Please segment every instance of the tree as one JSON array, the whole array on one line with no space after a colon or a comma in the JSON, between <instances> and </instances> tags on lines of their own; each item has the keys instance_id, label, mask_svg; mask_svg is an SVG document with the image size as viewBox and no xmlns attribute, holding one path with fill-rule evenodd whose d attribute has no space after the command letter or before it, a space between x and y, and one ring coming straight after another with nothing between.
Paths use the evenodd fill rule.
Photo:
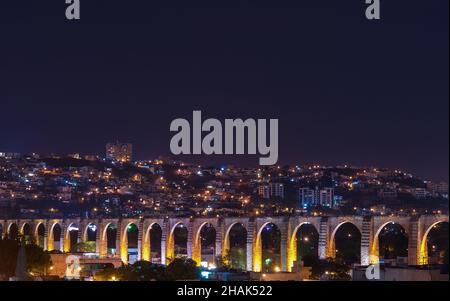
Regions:
<instances>
[{"instance_id":1,"label":"tree","mask_svg":"<svg viewBox=\"0 0 450 301\"><path fill-rule=\"evenodd\" d=\"M0 268L0 275L4 275L10 277L14 275L17 262L17 258L19 250L19 240L7 239L0 239L0 257L1 261ZM51 260L49 255L40 247L34 244L26 244L25 249L27 260L27 271L39 275L45 274L46 269L51 266Z\"/></svg>"},{"instance_id":2,"label":"tree","mask_svg":"<svg viewBox=\"0 0 450 301\"><path fill-rule=\"evenodd\" d=\"M163 276L165 271L165 267L161 265L156 264L146 261L136 261L132 266L134 273L136 274L139 281L144 281L163 280Z\"/></svg>"},{"instance_id":3,"label":"tree","mask_svg":"<svg viewBox=\"0 0 450 301\"><path fill-rule=\"evenodd\" d=\"M154 264L150 262L146 261L138 261L131 265L123 266L117 269L117 273L116 278L123 281L142 281L165 280L165 267L161 265ZM111 275L112 278L115 275Z\"/></svg>"},{"instance_id":4,"label":"tree","mask_svg":"<svg viewBox=\"0 0 450 301\"><path fill-rule=\"evenodd\" d=\"M311 279L319 279L324 276L331 280L350 280L349 272L350 268L349 266L335 261L331 258L325 260L312 256L308 256L310 257L305 257L304 262L305 267L311 267Z\"/></svg>"},{"instance_id":5,"label":"tree","mask_svg":"<svg viewBox=\"0 0 450 301\"><path fill-rule=\"evenodd\" d=\"M77 244L76 243L75 250L77 250L78 252L87 253L94 253L96 250L96 242L94 241L88 241L84 242L81 242Z\"/></svg>"},{"instance_id":6,"label":"tree","mask_svg":"<svg viewBox=\"0 0 450 301\"><path fill-rule=\"evenodd\" d=\"M118 268L111 266L107 267L102 271L95 274L94 279L97 281L163 281L190 280L196 279L199 277L198 273L199 271L196 265L196 262L190 259L178 258L172 261L167 267L146 261L138 261L131 265L124 265Z\"/></svg>"},{"instance_id":7,"label":"tree","mask_svg":"<svg viewBox=\"0 0 450 301\"><path fill-rule=\"evenodd\" d=\"M18 251L18 241L14 240L6 238L7 239L0 239L0 258L1 262L0 267L0 275L8 277L14 276L17 259Z\"/></svg>"},{"instance_id":8,"label":"tree","mask_svg":"<svg viewBox=\"0 0 450 301\"><path fill-rule=\"evenodd\" d=\"M231 261L229 257L229 253L227 251L227 254L223 256L216 256L216 265L217 271L224 272L229 271L231 268L231 264L230 266Z\"/></svg>"},{"instance_id":9,"label":"tree","mask_svg":"<svg viewBox=\"0 0 450 301\"><path fill-rule=\"evenodd\" d=\"M226 257L229 262L229 264L232 269L241 270L245 270L246 268L245 264L246 260L246 253L244 249L240 248L233 247L229 249L230 250L226 253Z\"/></svg>"},{"instance_id":10,"label":"tree","mask_svg":"<svg viewBox=\"0 0 450 301\"><path fill-rule=\"evenodd\" d=\"M337 262L345 264L350 265L359 261L359 257L354 252L348 251L344 251L346 252L342 252L339 254L337 254L336 259Z\"/></svg>"},{"instance_id":11,"label":"tree","mask_svg":"<svg viewBox=\"0 0 450 301\"><path fill-rule=\"evenodd\" d=\"M120 274L119 269L114 268L114 266L108 266L103 270L99 272L97 272L94 276L94 280L97 281L108 281L123 280Z\"/></svg>"},{"instance_id":12,"label":"tree","mask_svg":"<svg viewBox=\"0 0 450 301\"><path fill-rule=\"evenodd\" d=\"M199 278L199 270L197 266L196 262L191 259L181 258L176 258L167 266L166 271L166 280L191 280Z\"/></svg>"},{"instance_id":13,"label":"tree","mask_svg":"<svg viewBox=\"0 0 450 301\"><path fill-rule=\"evenodd\" d=\"M51 260L50 255L46 252L40 247L34 244L29 244L25 246L27 261L27 270L35 274L45 275L47 270L49 269L52 264Z\"/></svg>"}]
</instances>

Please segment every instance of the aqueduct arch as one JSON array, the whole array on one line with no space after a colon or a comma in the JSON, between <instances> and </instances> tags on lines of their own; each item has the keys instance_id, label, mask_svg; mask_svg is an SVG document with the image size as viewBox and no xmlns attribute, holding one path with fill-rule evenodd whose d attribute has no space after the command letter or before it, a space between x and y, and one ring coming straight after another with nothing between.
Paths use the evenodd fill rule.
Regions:
<instances>
[{"instance_id":1,"label":"aqueduct arch","mask_svg":"<svg viewBox=\"0 0 450 301\"><path fill-rule=\"evenodd\" d=\"M99 228L97 229L98 233L97 232L97 237L99 237L99 241L97 245L99 256L104 258L109 256L118 254L120 243L120 232L119 225L117 220L113 220L107 219L109 220L104 220L99 223ZM114 234L112 238L114 243L114 251L109 252L109 246L113 244L108 240L108 233L110 230L112 234Z\"/></svg>"},{"instance_id":2,"label":"aqueduct arch","mask_svg":"<svg viewBox=\"0 0 450 301\"><path fill-rule=\"evenodd\" d=\"M212 227L210 228L214 230L215 238L215 242L217 237L217 231L215 226L209 222L203 222L195 231L194 239L193 244L193 251L192 258L199 266L202 261L203 250L202 241L203 237L202 236L202 231L208 227ZM216 252L215 249L215 245L214 247L214 257Z\"/></svg>"},{"instance_id":3,"label":"aqueduct arch","mask_svg":"<svg viewBox=\"0 0 450 301\"><path fill-rule=\"evenodd\" d=\"M154 222L145 228L146 229L143 235L142 248L142 259L146 261L150 261L151 259L151 231L153 227L157 225L160 226L158 223Z\"/></svg>"},{"instance_id":4,"label":"aqueduct arch","mask_svg":"<svg viewBox=\"0 0 450 301\"><path fill-rule=\"evenodd\" d=\"M389 221L385 223L378 227L374 236L372 244L371 256L370 261L371 259L371 263L377 263L379 262L380 254L380 241L381 237L380 235L384 229L390 225L396 225L398 226L405 231L406 236L408 236L408 229L403 226L401 224L394 221Z\"/></svg>"},{"instance_id":5,"label":"aqueduct arch","mask_svg":"<svg viewBox=\"0 0 450 301\"><path fill-rule=\"evenodd\" d=\"M151 243L152 237L151 233L154 228L155 227L159 227L161 230L161 235L162 237L164 219L151 219L149 220L144 221L143 227L142 244L142 260L149 261L151 261L151 255L152 245ZM162 255L162 250L160 250L160 254ZM160 249L161 247L162 249L162 243L161 245Z\"/></svg>"},{"instance_id":6,"label":"aqueduct arch","mask_svg":"<svg viewBox=\"0 0 450 301\"><path fill-rule=\"evenodd\" d=\"M421 227L418 232L420 237L418 244L419 245L418 250L418 256L417 260L419 265L424 265L429 264L427 239L430 232L436 225L443 223L449 223L449 217L441 215L435 218L430 220L430 216L425 216L421 217L422 220Z\"/></svg>"},{"instance_id":7,"label":"aqueduct arch","mask_svg":"<svg viewBox=\"0 0 450 301\"><path fill-rule=\"evenodd\" d=\"M26 236L32 236L32 232L31 225L27 222L22 222L20 226L20 231L21 235Z\"/></svg>"},{"instance_id":8,"label":"aqueduct arch","mask_svg":"<svg viewBox=\"0 0 450 301\"><path fill-rule=\"evenodd\" d=\"M189 222L188 232L188 241L190 237L192 240L192 258L199 266L202 260L202 232L208 224L215 232L215 242L213 245L213 257L222 255L222 241L223 225L220 219L214 218L198 218L196 219L191 219ZM189 233L192 232L192 234Z\"/></svg>"},{"instance_id":9,"label":"aqueduct arch","mask_svg":"<svg viewBox=\"0 0 450 301\"><path fill-rule=\"evenodd\" d=\"M341 228L346 225L351 225L358 230L362 238L362 227L359 227L354 223L350 220L346 220L341 222L333 229L333 230L330 237L328 251L328 257L332 258L336 258L336 251L337 253L336 244L336 235ZM361 240L360 242L360 248L361 246Z\"/></svg>"},{"instance_id":10,"label":"aqueduct arch","mask_svg":"<svg viewBox=\"0 0 450 301\"><path fill-rule=\"evenodd\" d=\"M19 225L15 222L17 221L13 221L13 222L8 223L7 232L9 238L12 239L17 239L20 234L20 232Z\"/></svg>"},{"instance_id":11,"label":"aqueduct arch","mask_svg":"<svg viewBox=\"0 0 450 301\"><path fill-rule=\"evenodd\" d=\"M175 257L175 238L174 233L177 226L182 225L186 227L187 233L187 257L192 259L192 239L193 233L191 224L189 218L175 219L171 218L164 223L163 232L163 239L167 238L165 254L165 258L162 258L162 263L170 263Z\"/></svg>"},{"instance_id":12,"label":"aqueduct arch","mask_svg":"<svg viewBox=\"0 0 450 301\"><path fill-rule=\"evenodd\" d=\"M288 246L287 265L287 269L288 271L292 271L294 263L298 261L299 260L298 256L297 243L297 234L303 226L309 225L313 227L317 233L318 235L319 233L319 229L315 224L314 222L308 221L304 221L297 225L293 229L288 237Z\"/></svg>"},{"instance_id":13,"label":"aqueduct arch","mask_svg":"<svg viewBox=\"0 0 450 301\"><path fill-rule=\"evenodd\" d=\"M55 232L59 232L59 251L65 251L64 244L65 237L64 236L64 228L62 224L61 225L59 221L52 221L54 222L47 227L43 226L45 227L44 232L46 236L44 236L44 244L46 241L47 249L48 251L52 251L55 250L55 245L56 237ZM40 223L40 225L44 225L44 223ZM71 249L66 249L69 250Z\"/></svg>"},{"instance_id":14,"label":"aqueduct arch","mask_svg":"<svg viewBox=\"0 0 450 301\"><path fill-rule=\"evenodd\" d=\"M286 259L287 249L287 235L288 225L284 217L278 217L274 218L257 218L255 222L255 226L252 238L253 238L252 263L252 270L256 272L261 272L262 270L263 251L262 244L262 237L261 235L264 229L267 225L271 224L275 225L280 232L280 252L281 270L286 271L287 269L287 263Z\"/></svg>"},{"instance_id":15,"label":"aqueduct arch","mask_svg":"<svg viewBox=\"0 0 450 301\"><path fill-rule=\"evenodd\" d=\"M229 252L230 246L230 233L234 226L241 225L247 232L247 230L245 227L245 226L238 222L235 222L228 226L229 227L225 230L224 237L222 247L222 256L224 256Z\"/></svg>"},{"instance_id":16,"label":"aqueduct arch","mask_svg":"<svg viewBox=\"0 0 450 301\"><path fill-rule=\"evenodd\" d=\"M45 221L40 221L35 224L35 232L34 234L36 239L35 240L36 244L41 247L45 250L48 250L47 237L46 232Z\"/></svg>"},{"instance_id":17,"label":"aqueduct arch","mask_svg":"<svg viewBox=\"0 0 450 301\"><path fill-rule=\"evenodd\" d=\"M99 253L100 245L99 236L101 233L99 225L95 222L88 222L84 227L82 237L82 241L85 242L94 242L96 247L91 250L91 251L96 253L98 254Z\"/></svg>"},{"instance_id":18,"label":"aqueduct arch","mask_svg":"<svg viewBox=\"0 0 450 301\"><path fill-rule=\"evenodd\" d=\"M129 240L128 236L130 227L136 227L138 233L137 246L138 253L137 255L138 261L141 257L141 249L142 227L141 223L139 219L128 219L121 222L120 233L120 257L125 264L128 264L129 260Z\"/></svg>"},{"instance_id":19,"label":"aqueduct arch","mask_svg":"<svg viewBox=\"0 0 450 301\"><path fill-rule=\"evenodd\" d=\"M63 228L64 235L63 242L63 246L64 252L74 252L73 247L75 246L82 241L82 236L83 230L80 222L71 220L66 223L67 227ZM76 236L75 234L76 231Z\"/></svg>"},{"instance_id":20,"label":"aqueduct arch","mask_svg":"<svg viewBox=\"0 0 450 301\"><path fill-rule=\"evenodd\" d=\"M232 231L235 236L241 236L241 248L236 249L239 253L243 251L245 252L244 257L245 264L243 265L246 269L247 265L247 239L248 235L247 230L243 224L239 222L235 222L229 225L224 234L222 245L222 249L221 254L218 254L222 256L222 257L229 256L230 264L236 268L242 268L242 263L239 263L239 256L235 257L230 253L232 250L231 238L232 236Z\"/></svg>"},{"instance_id":21,"label":"aqueduct arch","mask_svg":"<svg viewBox=\"0 0 450 301\"><path fill-rule=\"evenodd\" d=\"M55 227L61 227L60 245L59 250L65 252L70 252L70 240L69 231L72 226L77 225L78 233L75 244L86 240L86 233L88 225L95 224L97 228L96 239L96 253L102 258L109 256L115 256L122 259L123 263L128 264L128 239L126 230L129 224L134 224L138 230L137 247L137 260L151 260L150 229L156 224L160 226L161 245L161 264L167 264L174 256L174 231L177 225L183 224L187 231L187 257L201 263L201 248L200 233L205 224L211 224L216 231L215 255L225 255L230 247L230 232L235 225L240 224L246 231L246 237L239 236L246 251L246 271L261 271L262 252L261 237L262 229L269 223L276 225L281 234L280 247L281 271L291 271L294 263L298 260L297 255L295 241L296 234L303 225L310 224L319 232L318 257L324 259L334 253L336 233L344 223L353 223L361 233L361 265L368 265L371 257L376 259L379 254L379 237L383 227L390 223L396 223L403 227L408 236L408 265L420 265L428 263L427 244L427 238L431 230L436 225L443 222L448 222L448 215L428 215L414 216L377 216L309 217L295 216L273 217L178 218L99 219L48 219L0 220L0 232L4 236L13 230L22 234L26 223L30 228L30 236L34 237L35 243L50 251L55 249ZM110 236L109 240L114 239L116 250L115 254L108 254L108 229L111 225L116 228L115 238Z\"/></svg>"},{"instance_id":22,"label":"aqueduct arch","mask_svg":"<svg viewBox=\"0 0 450 301\"><path fill-rule=\"evenodd\" d=\"M411 229L409 217L396 217L388 216L390 217L375 216L373 222L373 236L370 247L370 254L369 261L371 264L375 264L379 262L380 251L379 248L379 243L380 239L379 238L380 234L384 228L390 224L396 224L402 227L409 238L409 243L411 239L409 233Z\"/></svg>"},{"instance_id":23,"label":"aqueduct arch","mask_svg":"<svg viewBox=\"0 0 450 301\"><path fill-rule=\"evenodd\" d=\"M350 224L354 226L358 230L361 235L361 259L362 256L364 244L362 243L364 218L359 216L343 216L341 217L333 217L328 219L329 228L328 229L329 232L328 237L326 251L326 257L332 258L336 258L336 234L343 225Z\"/></svg>"}]
</instances>

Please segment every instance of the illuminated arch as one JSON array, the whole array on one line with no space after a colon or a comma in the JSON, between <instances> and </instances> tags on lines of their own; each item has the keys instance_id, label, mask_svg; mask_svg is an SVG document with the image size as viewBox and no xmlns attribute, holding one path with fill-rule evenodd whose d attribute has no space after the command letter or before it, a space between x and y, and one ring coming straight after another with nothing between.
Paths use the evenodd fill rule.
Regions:
<instances>
[{"instance_id":1,"label":"illuminated arch","mask_svg":"<svg viewBox=\"0 0 450 301\"><path fill-rule=\"evenodd\" d=\"M130 222L126 224L126 225L123 229L121 235L122 237L120 245L120 254L122 261L124 264L128 264L129 260L128 251L129 248L128 243L128 229L131 225L135 226L138 232L138 238L139 236L139 231L140 231L138 223L132 222Z\"/></svg>"},{"instance_id":2,"label":"illuminated arch","mask_svg":"<svg viewBox=\"0 0 450 301\"><path fill-rule=\"evenodd\" d=\"M156 225L162 230L162 228L160 224L156 222L154 222L150 224L145 231L143 236L142 249L142 260L149 261L151 261L151 237L150 233L153 227Z\"/></svg>"},{"instance_id":3,"label":"illuminated arch","mask_svg":"<svg viewBox=\"0 0 450 301\"><path fill-rule=\"evenodd\" d=\"M20 230L18 224L14 222L10 222L7 228L8 239L16 239L18 238L20 234ZM15 231L13 233L15 237L12 237L11 233L14 229Z\"/></svg>"},{"instance_id":4,"label":"illuminated arch","mask_svg":"<svg viewBox=\"0 0 450 301\"><path fill-rule=\"evenodd\" d=\"M194 236L192 259L196 262L198 266L200 266L202 259L202 249L201 236L201 232L206 225L211 225L211 226L214 230L217 239L217 231L213 224L209 222L203 222L197 230Z\"/></svg>"},{"instance_id":5,"label":"illuminated arch","mask_svg":"<svg viewBox=\"0 0 450 301\"><path fill-rule=\"evenodd\" d=\"M379 255L380 257L379 250L379 236L381 232L384 228L390 224L397 225L401 227L405 232L406 236L408 236L407 227L403 224L402 223L391 220L384 223L379 227L375 233L372 244L369 261L371 264L375 264L379 263Z\"/></svg>"},{"instance_id":6,"label":"illuminated arch","mask_svg":"<svg viewBox=\"0 0 450 301\"><path fill-rule=\"evenodd\" d=\"M64 246L63 248L64 252L72 252L75 250L72 250L72 246L77 244L78 242L78 238L80 235L80 231L81 231L79 223L73 222L68 225L66 230L64 234ZM71 230L72 227L76 227L79 229L73 231L77 231L77 237L75 243L73 242L70 234Z\"/></svg>"},{"instance_id":7,"label":"illuminated arch","mask_svg":"<svg viewBox=\"0 0 450 301\"><path fill-rule=\"evenodd\" d=\"M239 224L240 225L244 228L246 232L246 237L248 231L244 224L243 224L239 222L234 222L226 229L223 242L222 243L222 254L223 256L226 255L230 248L230 239L229 235L233 227Z\"/></svg>"},{"instance_id":8,"label":"illuminated arch","mask_svg":"<svg viewBox=\"0 0 450 301\"><path fill-rule=\"evenodd\" d=\"M179 221L174 224L171 229L167 240L166 251L167 262L170 263L175 257L175 244L174 233L176 228L180 225L181 225L186 228L186 231L188 231L188 235L189 235L189 231L182 221Z\"/></svg>"},{"instance_id":9,"label":"illuminated arch","mask_svg":"<svg viewBox=\"0 0 450 301\"><path fill-rule=\"evenodd\" d=\"M36 240L38 240L39 231L38 231L40 226L42 225L45 229L45 226L43 222L38 222L35 226L34 236L36 237Z\"/></svg>"},{"instance_id":10,"label":"illuminated arch","mask_svg":"<svg viewBox=\"0 0 450 301\"><path fill-rule=\"evenodd\" d=\"M107 223L103 230L101 239L104 241L107 241L107 230L108 230L110 226L114 225L117 229L117 224L112 222L108 223Z\"/></svg>"},{"instance_id":11,"label":"illuminated arch","mask_svg":"<svg viewBox=\"0 0 450 301\"><path fill-rule=\"evenodd\" d=\"M307 225L311 225L317 233L318 234L320 233L319 232L317 228L313 223L309 222L303 222L299 224L298 224L292 232L292 234L288 241L288 247L287 268L290 273L291 272L293 267L294 262L298 260L297 247L297 242L296 237L299 230L302 226Z\"/></svg>"},{"instance_id":12,"label":"illuminated arch","mask_svg":"<svg viewBox=\"0 0 450 301\"><path fill-rule=\"evenodd\" d=\"M118 246L117 243L117 233L121 234L119 229L118 231L118 227L117 223L112 222L108 222L100 233L100 239L101 243L100 244L100 248L99 253L100 251L100 256L104 256L105 257L109 254L108 251L109 251L108 244L109 240L108 239L108 231L112 225L115 229L113 228L111 229L116 231L116 235L114 237L115 254L117 254L117 252L120 248L120 242ZM99 229L96 230L99 231Z\"/></svg>"},{"instance_id":13,"label":"illuminated arch","mask_svg":"<svg viewBox=\"0 0 450 301\"><path fill-rule=\"evenodd\" d=\"M262 270L262 251L263 253L262 246L262 238L261 236L264 229L267 225L271 224L275 226L280 232L281 234L281 229L279 225L272 221L268 221L263 224L258 230L256 234L256 240L254 241L253 252L253 271L256 272L261 272Z\"/></svg>"},{"instance_id":14,"label":"illuminated arch","mask_svg":"<svg viewBox=\"0 0 450 301\"><path fill-rule=\"evenodd\" d=\"M31 225L28 223L26 222L22 224L20 229L20 233L25 236L26 234L25 232L26 228L24 227L28 227L28 234L26 235L31 236L32 236L32 234Z\"/></svg>"},{"instance_id":15,"label":"illuminated arch","mask_svg":"<svg viewBox=\"0 0 450 301\"><path fill-rule=\"evenodd\" d=\"M88 234L89 226L95 226L96 230L95 229L96 234L98 230L99 232L99 228L98 226L95 222L91 222L87 224L83 231L83 239L84 241L88 241Z\"/></svg>"},{"instance_id":16,"label":"illuminated arch","mask_svg":"<svg viewBox=\"0 0 450 301\"><path fill-rule=\"evenodd\" d=\"M248 231L244 224L240 222L234 222L226 229L223 241L222 242L222 255L223 257L229 254L230 248L231 250L230 243L230 234L233 228L234 228L239 225L245 232L245 239L243 243L243 248L246 253L247 251L247 243ZM245 263L244 267L246 267L247 256L245 256Z\"/></svg>"},{"instance_id":17,"label":"illuminated arch","mask_svg":"<svg viewBox=\"0 0 450 301\"><path fill-rule=\"evenodd\" d=\"M63 229L62 225L58 222L54 222L50 227L47 234L47 249L48 251L52 251L55 250L55 228L58 227L59 227L60 231L60 235L59 240L60 244L61 244L61 237L63 233ZM61 247L62 248L64 252L64 245L60 245L59 248L61 251Z\"/></svg>"},{"instance_id":18,"label":"illuminated arch","mask_svg":"<svg viewBox=\"0 0 450 301\"><path fill-rule=\"evenodd\" d=\"M354 226L359 232L362 238L362 232L360 228L354 223L350 221L347 220L340 223L336 226L331 234L329 243L328 256L328 257L335 258L336 256L336 241L335 237L337 232L342 225L346 224L350 224ZM361 241L360 244L361 246Z\"/></svg>"},{"instance_id":19,"label":"illuminated arch","mask_svg":"<svg viewBox=\"0 0 450 301\"><path fill-rule=\"evenodd\" d=\"M429 260L428 255L428 244L427 242L430 231L436 226L441 223L449 223L448 219L444 219L446 220L441 220L434 223L429 226L426 230L421 240L419 255L419 265L427 265Z\"/></svg>"},{"instance_id":20,"label":"illuminated arch","mask_svg":"<svg viewBox=\"0 0 450 301\"><path fill-rule=\"evenodd\" d=\"M15 222L11 222L9 223L8 223L7 227L6 231L7 229L6 233L9 234L11 230L11 228L14 224L17 228L17 224Z\"/></svg>"},{"instance_id":21,"label":"illuminated arch","mask_svg":"<svg viewBox=\"0 0 450 301\"><path fill-rule=\"evenodd\" d=\"M95 242L95 247L94 249L90 251L97 252L99 242L97 240L98 235L100 232L98 224L97 224L94 222L90 222L84 227L82 237L83 237L82 241L87 242ZM95 234L94 239L89 239L89 232L91 229ZM91 226L95 227L95 230L92 230L91 228Z\"/></svg>"},{"instance_id":22,"label":"illuminated arch","mask_svg":"<svg viewBox=\"0 0 450 301\"><path fill-rule=\"evenodd\" d=\"M45 234L46 228L44 223L42 222L40 222L36 224L35 231L34 235L36 239L36 244L45 250L47 246L46 245ZM39 233L42 232L42 235ZM43 229L42 230L42 231L39 230Z\"/></svg>"}]
</instances>

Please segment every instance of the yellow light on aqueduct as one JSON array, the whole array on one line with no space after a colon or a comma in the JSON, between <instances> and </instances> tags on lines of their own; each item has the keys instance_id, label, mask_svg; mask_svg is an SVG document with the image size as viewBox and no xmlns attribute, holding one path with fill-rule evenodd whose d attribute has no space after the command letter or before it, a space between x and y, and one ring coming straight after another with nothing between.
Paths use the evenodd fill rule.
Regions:
<instances>
[{"instance_id":1,"label":"yellow light on aqueduct","mask_svg":"<svg viewBox=\"0 0 450 301\"><path fill-rule=\"evenodd\" d=\"M428 264L428 252L427 239L431 229L440 223L448 221L448 215L423 215L419 216L378 216L366 217L357 216L335 217L267 217L183 218L147 218L125 219L93 219L21 220L0 220L0 226L8 235L13 223L20 229L24 229L24 224L28 224L33 230L36 242L42 241L42 237L38 237L38 228L46 227L43 239L45 249L50 251L55 249L55 227L61 228L60 247L65 252L70 252L71 238L68 232L72 225L77 225L80 231L77 239L83 241L87 239L85 230L89 224L95 224L100 234L97 234L96 245L100 257L107 256L107 239L106 230L110 224L117 225L116 246L117 250L116 254L126 265L128 261L128 231L131 226L137 227L139 232L138 241L138 260L151 261L150 230L154 224L161 225L162 234L161 247L161 264L168 264L174 257L174 229L181 224L188 229L188 256L200 264L202 255L200 231L205 224L210 224L216 229L216 252L226 254L230 246L229 237L229 232L234 225L239 224L248 231L245 243L247 256L247 269L257 272L261 272L263 267L262 256L262 231L268 224L274 224L281 231L281 263L279 267L280 271L292 271L293 264L298 260L296 234L299 228L305 224L312 224L319 234L318 256L323 259L333 254L334 243L334 235L338 227L344 222L352 223L359 229L362 235L361 242L361 265L374 264L379 263L379 235L385 225L392 223L400 224L409 235L408 256L408 265L421 265Z\"/></svg>"}]
</instances>

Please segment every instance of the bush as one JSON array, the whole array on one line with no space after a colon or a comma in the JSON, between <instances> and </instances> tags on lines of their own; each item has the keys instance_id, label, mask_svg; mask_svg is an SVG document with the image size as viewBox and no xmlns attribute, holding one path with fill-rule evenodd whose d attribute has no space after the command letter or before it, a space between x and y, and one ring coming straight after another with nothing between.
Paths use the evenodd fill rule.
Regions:
<instances>
[{"instance_id":1,"label":"bush","mask_svg":"<svg viewBox=\"0 0 450 301\"><path fill-rule=\"evenodd\" d=\"M195 261L191 259L180 258L176 258L167 266L166 271L166 279L174 281L175 280L191 280L199 278L199 270Z\"/></svg>"},{"instance_id":2,"label":"bush","mask_svg":"<svg viewBox=\"0 0 450 301\"><path fill-rule=\"evenodd\" d=\"M6 238L7 239L0 239L0 257L2 261L0 265L0 274L9 277L14 276L17 262L17 258L20 244L19 240L10 239ZM51 266L51 262L49 254L45 252L42 248L34 244L27 244L25 248L27 263L27 271L32 272L36 275L42 275L46 272L44 271Z\"/></svg>"}]
</instances>

